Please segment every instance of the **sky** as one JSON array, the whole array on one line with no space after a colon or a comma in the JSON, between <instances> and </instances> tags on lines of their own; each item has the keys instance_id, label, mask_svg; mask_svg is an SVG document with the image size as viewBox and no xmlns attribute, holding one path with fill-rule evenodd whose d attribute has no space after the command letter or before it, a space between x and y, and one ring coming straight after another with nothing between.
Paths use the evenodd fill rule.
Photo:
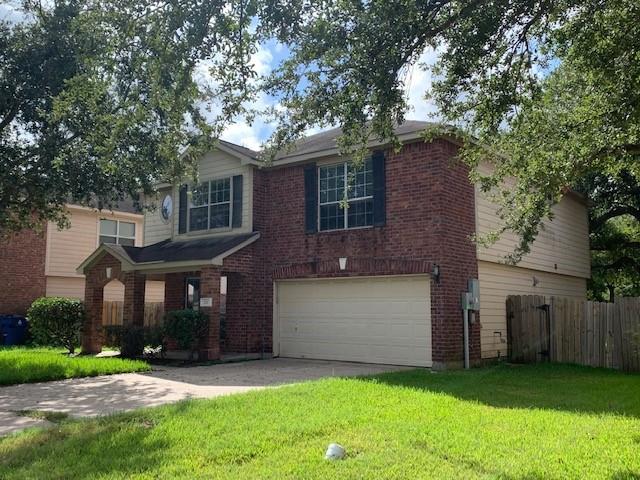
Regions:
<instances>
[{"instance_id":1,"label":"sky","mask_svg":"<svg viewBox=\"0 0 640 480\"><path fill-rule=\"evenodd\" d=\"M437 58L434 50L430 49L424 52L417 63L408 72L406 84L406 93L410 111L406 114L407 119L421 120L428 121L430 114L436 111L435 105L424 98L425 93L431 88L431 74L420 67L421 63L432 65ZM222 139L259 151L261 145L273 131L274 127L259 117L250 125L241 119L234 124L227 127L221 136ZM252 59L254 67L258 74L268 74L286 55L286 50L280 45L274 43L261 46ZM271 99L263 97L257 100L258 106L266 105ZM311 128L306 132L310 134L317 133L322 130L315 128Z\"/></svg>"},{"instance_id":2,"label":"sky","mask_svg":"<svg viewBox=\"0 0 640 480\"><path fill-rule=\"evenodd\" d=\"M428 120L429 114L436 111L435 106L424 99L424 95L431 85L431 75L418 66L422 63L433 64L436 58L435 52L430 49L423 53L417 64L410 69L407 76L406 95L411 110L406 114L407 119ZM225 140L256 150L260 149L261 145L273 131L274 127L261 118L256 118L251 125L240 118L233 124L228 126L220 137ZM271 42L260 46L252 58L255 70L260 75L269 73L288 53L282 45L275 42ZM20 11L20 2L16 0L8 0L0 2L0 20L12 22L18 22L24 19L24 15ZM263 96L257 99L257 108L268 106L272 99ZM206 67L195 73L206 79L207 75ZM310 134L317 133L320 129L311 127L306 133Z\"/></svg>"}]
</instances>

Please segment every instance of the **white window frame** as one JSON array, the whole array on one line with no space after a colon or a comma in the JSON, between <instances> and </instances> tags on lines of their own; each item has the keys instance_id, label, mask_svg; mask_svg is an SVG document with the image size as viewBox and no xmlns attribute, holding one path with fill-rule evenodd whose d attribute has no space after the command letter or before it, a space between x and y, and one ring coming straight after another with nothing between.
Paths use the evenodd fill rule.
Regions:
<instances>
[{"instance_id":1,"label":"white window frame","mask_svg":"<svg viewBox=\"0 0 640 480\"><path fill-rule=\"evenodd\" d=\"M136 241L136 237L137 229L136 222L132 221L116 219L106 218L100 218L98 226L98 243L102 244L100 237L106 237L115 238L116 240L115 244L120 245L119 239L124 239L133 240L135 247ZM116 236L110 235L102 234L101 229L101 223L103 220L116 222ZM134 233L132 237L130 236L125 236L120 234L120 222L128 223L132 224L134 229Z\"/></svg>"},{"instance_id":2,"label":"white window frame","mask_svg":"<svg viewBox=\"0 0 640 480\"><path fill-rule=\"evenodd\" d=\"M207 228L199 230L192 230L190 221L191 215L191 210L194 208L202 208L206 205L202 205L195 207L190 206L192 200L188 199L187 218L187 232L192 233L202 233L210 231L222 231L231 230L233 223L233 177L222 177L220 178L213 178L189 187L189 195L191 195L194 187L207 183L208 185L208 203L206 204L207 208ZM210 219L210 211L212 205L223 205L229 203L229 224L226 226L211 228ZM229 202L223 202L211 203L212 190L211 185L212 182L220 181L223 180L229 180Z\"/></svg>"},{"instance_id":3,"label":"white window frame","mask_svg":"<svg viewBox=\"0 0 640 480\"><path fill-rule=\"evenodd\" d=\"M335 167L341 164L341 163L322 165L317 168L317 200L318 204L317 211L317 228L318 232L324 232L372 228L374 225L369 225L350 227L348 225L348 210L349 206L345 209L343 227L332 229L321 229L321 207L324 206L343 203L342 202L346 197L348 206L351 203L366 200L373 199L373 195L368 195L360 197L348 198L348 191L349 187L348 182L348 166L349 162L343 162L344 193L342 199L334 202L320 202L320 170L323 168L328 168Z\"/></svg>"}]
</instances>

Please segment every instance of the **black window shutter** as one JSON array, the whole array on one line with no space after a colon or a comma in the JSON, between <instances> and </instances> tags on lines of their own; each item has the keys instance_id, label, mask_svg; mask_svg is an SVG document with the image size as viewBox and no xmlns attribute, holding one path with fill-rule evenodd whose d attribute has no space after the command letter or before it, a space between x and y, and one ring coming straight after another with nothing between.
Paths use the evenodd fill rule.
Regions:
<instances>
[{"instance_id":1,"label":"black window shutter","mask_svg":"<svg viewBox=\"0 0 640 480\"><path fill-rule=\"evenodd\" d=\"M317 231L317 169L315 164L304 167L304 171L305 221L305 233L316 233Z\"/></svg>"},{"instance_id":2,"label":"black window shutter","mask_svg":"<svg viewBox=\"0 0 640 480\"><path fill-rule=\"evenodd\" d=\"M232 215L232 228L238 228L242 226L243 194L243 175L237 175L232 178L233 184Z\"/></svg>"},{"instance_id":3,"label":"black window shutter","mask_svg":"<svg viewBox=\"0 0 640 480\"><path fill-rule=\"evenodd\" d=\"M374 151L372 158L373 180L373 226L384 226L386 222L385 186L386 182L385 173L385 159L383 151Z\"/></svg>"},{"instance_id":4,"label":"black window shutter","mask_svg":"<svg viewBox=\"0 0 640 480\"><path fill-rule=\"evenodd\" d=\"M189 187L185 184L180 186L179 193L179 210L178 233L181 234L186 233L187 229L188 204L187 189Z\"/></svg>"}]
</instances>

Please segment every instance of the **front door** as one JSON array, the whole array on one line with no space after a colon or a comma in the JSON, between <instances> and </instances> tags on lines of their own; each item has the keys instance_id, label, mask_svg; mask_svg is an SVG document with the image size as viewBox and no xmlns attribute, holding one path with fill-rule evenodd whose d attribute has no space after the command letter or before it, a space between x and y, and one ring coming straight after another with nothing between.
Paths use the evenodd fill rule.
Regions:
<instances>
[{"instance_id":1,"label":"front door","mask_svg":"<svg viewBox=\"0 0 640 480\"><path fill-rule=\"evenodd\" d=\"M199 310L200 298L200 279L195 277L193 278L187 278L185 284L185 308L188 309Z\"/></svg>"}]
</instances>

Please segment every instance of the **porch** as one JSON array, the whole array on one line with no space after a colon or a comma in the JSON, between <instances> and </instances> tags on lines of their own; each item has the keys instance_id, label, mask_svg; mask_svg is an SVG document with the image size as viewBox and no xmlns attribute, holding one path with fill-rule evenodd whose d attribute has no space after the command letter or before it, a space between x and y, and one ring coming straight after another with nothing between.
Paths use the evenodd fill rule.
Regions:
<instances>
[{"instance_id":1,"label":"porch","mask_svg":"<svg viewBox=\"0 0 640 480\"><path fill-rule=\"evenodd\" d=\"M119 281L124 287L122 323L124 327L145 327L145 286L148 281L164 281L164 312L191 309L202 311L207 320L206 333L200 339L197 346L199 360L218 360L224 357L260 357L271 350L267 340L271 335L266 333L265 318L258 301L263 284L260 280L262 270L255 254L258 233L214 237L180 242L166 241L145 247L133 247L109 244L101 245L78 269L85 277L85 308L87 313L82 338L82 351L86 353L98 353L102 350L104 335L102 323L105 287ZM169 357L177 348L175 343L168 339Z\"/></svg>"}]
</instances>

